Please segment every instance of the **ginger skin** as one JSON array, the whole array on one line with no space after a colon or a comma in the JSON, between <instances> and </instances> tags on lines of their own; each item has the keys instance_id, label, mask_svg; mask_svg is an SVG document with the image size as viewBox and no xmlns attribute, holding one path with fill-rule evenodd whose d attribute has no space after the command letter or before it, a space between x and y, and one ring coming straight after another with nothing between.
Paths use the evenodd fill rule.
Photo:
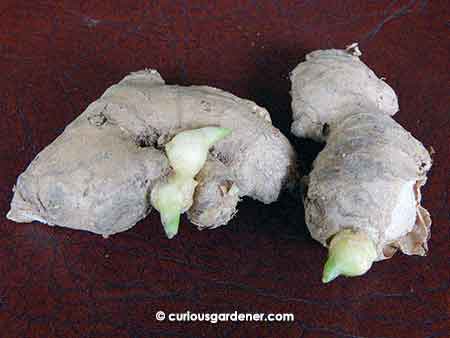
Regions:
<instances>
[{"instance_id":1,"label":"ginger skin","mask_svg":"<svg viewBox=\"0 0 450 338\"><path fill-rule=\"evenodd\" d=\"M59 137L38 154L25 171L18 177L8 218L18 222L30 222L34 220L49 224L90 231L105 237L128 229L149 214L153 206L160 211L167 235L172 238L178 229L179 213L186 211L190 220L200 228L213 228L225 224L236 214L238 201L245 195L265 203L274 202L285 187L292 183L296 172L296 158L294 150L284 135L272 125L268 112L254 103L213 87L167 85L156 70L143 70L131 74L110 88L69 125ZM216 138L201 150L192 142L198 130L212 130L216 128L229 134ZM171 150L171 144L183 138L183 142ZM200 160L190 169L191 161L200 155ZM151 192L156 188L163 197L159 198Z\"/></svg>"},{"instance_id":2,"label":"ginger skin","mask_svg":"<svg viewBox=\"0 0 450 338\"><path fill-rule=\"evenodd\" d=\"M431 221L429 214L421 205L420 187L425 184L431 161L430 155L423 145L391 118L398 108L397 98L393 90L360 61L357 46L353 45L345 50L318 50L307 55L305 62L299 64L292 73L292 106L294 114L294 121L291 127L294 134L327 142L325 147L314 161L312 172L302 181L307 182L304 197L306 223L313 238L329 248L329 257L324 269L323 282L329 282L339 275L354 276L363 274L369 269L373 262L389 258L399 249L407 254L426 255Z\"/></svg>"}]
</instances>

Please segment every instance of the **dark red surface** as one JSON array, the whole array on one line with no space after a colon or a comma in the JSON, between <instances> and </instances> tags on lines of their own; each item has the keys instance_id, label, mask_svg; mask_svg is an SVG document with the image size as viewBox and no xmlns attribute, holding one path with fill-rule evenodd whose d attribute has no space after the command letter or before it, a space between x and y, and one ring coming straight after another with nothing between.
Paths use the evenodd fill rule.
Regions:
<instances>
[{"instance_id":1,"label":"dark red surface","mask_svg":"<svg viewBox=\"0 0 450 338\"><path fill-rule=\"evenodd\" d=\"M0 215L6 215L15 180L37 153L109 86L129 72L148 67L157 68L169 83L213 85L251 99L268 108L276 125L287 134L290 121L289 72L309 51L320 48L341 47L354 41L360 41L364 60L398 92L401 110L395 118L427 146L432 146L436 152L431 176L424 190L424 203L434 219L428 257L409 257L398 254L391 260L376 264L368 274L360 278L338 280L328 285L321 285L320 278L326 251L307 235L301 205L288 196L270 206L244 200L237 216L229 225L213 231L196 231L185 219L178 237L170 241L166 239L155 213L129 231L105 240L97 235L38 224L17 224L1 218L0 229L0 337L328 337L450 337L449 261L450 112L449 103L449 1L147 1L63 1L16 1L0 1L0 130L1 134ZM156 322L156 310L168 312L293 312L295 323L182 323ZM308 166L318 147L308 142L295 140L298 150Z\"/></svg>"}]
</instances>

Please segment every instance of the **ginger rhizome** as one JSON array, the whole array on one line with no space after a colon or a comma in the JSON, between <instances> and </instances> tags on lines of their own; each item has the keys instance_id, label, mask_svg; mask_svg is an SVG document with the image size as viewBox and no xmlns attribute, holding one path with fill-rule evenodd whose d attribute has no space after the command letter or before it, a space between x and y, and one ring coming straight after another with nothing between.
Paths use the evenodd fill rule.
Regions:
<instances>
[{"instance_id":1,"label":"ginger rhizome","mask_svg":"<svg viewBox=\"0 0 450 338\"><path fill-rule=\"evenodd\" d=\"M156 70L144 70L127 75L123 80L107 89L104 94L71 123L57 139L40 152L27 168L18 178L8 218L18 222L30 222L36 220L44 223L89 231L107 236L130 228L149 213L154 206L160 212L167 236L172 238L177 232L180 213L187 212L188 218L200 228L213 228L227 223L236 214L238 201L246 195L267 204L276 201L282 189L291 183L296 172L296 158L293 149L281 132L272 125L268 112L254 103L218 89L204 86L185 86L167 85Z\"/></svg>"},{"instance_id":2,"label":"ginger rhizome","mask_svg":"<svg viewBox=\"0 0 450 338\"><path fill-rule=\"evenodd\" d=\"M329 256L323 272L323 281L328 282L340 275L355 276L363 274L369 270L373 262L389 258L399 249L406 254L424 255L427 249L431 220L427 211L420 205L421 199L420 189L425 183L432 159L424 146L390 117L398 111L397 97L391 87L381 80L359 59L360 51L355 44L344 50L319 50L306 55L306 61L299 64L291 74L292 86L292 104L294 121L291 127L295 135L326 142L325 146L313 163L313 169L305 179L304 199L306 223L312 236L329 249Z\"/></svg>"}]
</instances>

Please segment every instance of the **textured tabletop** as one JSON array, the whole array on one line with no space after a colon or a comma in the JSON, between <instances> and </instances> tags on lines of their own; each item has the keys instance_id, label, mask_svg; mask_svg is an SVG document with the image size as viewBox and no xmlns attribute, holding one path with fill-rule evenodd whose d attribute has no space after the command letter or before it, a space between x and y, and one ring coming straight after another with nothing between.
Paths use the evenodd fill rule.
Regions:
<instances>
[{"instance_id":1,"label":"textured tabletop","mask_svg":"<svg viewBox=\"0 0 450 338\"><path fill-rule=\"evenodd\" d=\"M299 338L384 337L395 338L450 337L450 247L449 243L450 129L449 82L450 64L448 1L113 1L5 1L0 1L0 169L0 336L5 337L295 337ZM321 271L327 251L309 237L301 203L286 195L278 202L268 206L249 200L242 201L238 214L228 225L215 230L199 232L183 217L180 234L171 241L165 238L157 213L153 213L130 230L106 239L89 233L38 224L17 224L6 219L15 179L42 149L59 135L67 125L108 87L130 72L147 67L158 69L168 83L212 85L253 100L269 110L275 124L295 143L306 170L320 147L312 142L297 140L288 132L291 117L288 74L307 52L320 48L341 48L358 40L365 61L397 91L401 110L394 118L426 145L434 149L434 163L429 180L423 191L423 201L434 219L428 257L410 257L398 254L393 259L376 264L363 278L340 279L326 285L321 284ZM289 322L224 322L214 323L156 321L155 315L158 309L167 313L192 312L293 313L296 320Z\"/></svg>"}]
</instances>

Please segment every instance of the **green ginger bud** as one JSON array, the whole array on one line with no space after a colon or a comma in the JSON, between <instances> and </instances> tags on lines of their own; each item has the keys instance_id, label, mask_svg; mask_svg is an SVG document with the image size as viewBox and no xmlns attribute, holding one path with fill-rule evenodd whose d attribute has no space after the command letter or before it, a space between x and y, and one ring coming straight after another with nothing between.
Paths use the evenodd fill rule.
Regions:
<instances>
[{"instance_id":1,"label":"green ginger bud","mask_svg":"<svg viewBox=\"0 0 450 338\"><path fill-rule=\"evenodd\" d=\"M341 275L350 277L362 275L368 271L377 257L376 247L371 239L363 232L357 232L349 229L345 229L337 233L332 239L329 246L329 255L324 267L322 281L324 283L328 283Z\"/></svg>"},{"instance_id":2,"label":"green ginger bud","mask_svg":"<svg viewBox=\"0 0 450 338\"><path fill-rule=\"evenodd\" d=\"M215 127L206 127L197 129L184 131L177 134L165 147L165 151L171 165L173 172L166 181L158 183L151 192L151 203L160 213L161 221L165 230L166 234L169 239L174 237L177 233L181 214L190 208L193 202L193 197L195 189L198 183L194 178L203 167L207 158L209 148L217 142L230 134L231 130L227 128Z\"/></svg>"}]
</instances>

